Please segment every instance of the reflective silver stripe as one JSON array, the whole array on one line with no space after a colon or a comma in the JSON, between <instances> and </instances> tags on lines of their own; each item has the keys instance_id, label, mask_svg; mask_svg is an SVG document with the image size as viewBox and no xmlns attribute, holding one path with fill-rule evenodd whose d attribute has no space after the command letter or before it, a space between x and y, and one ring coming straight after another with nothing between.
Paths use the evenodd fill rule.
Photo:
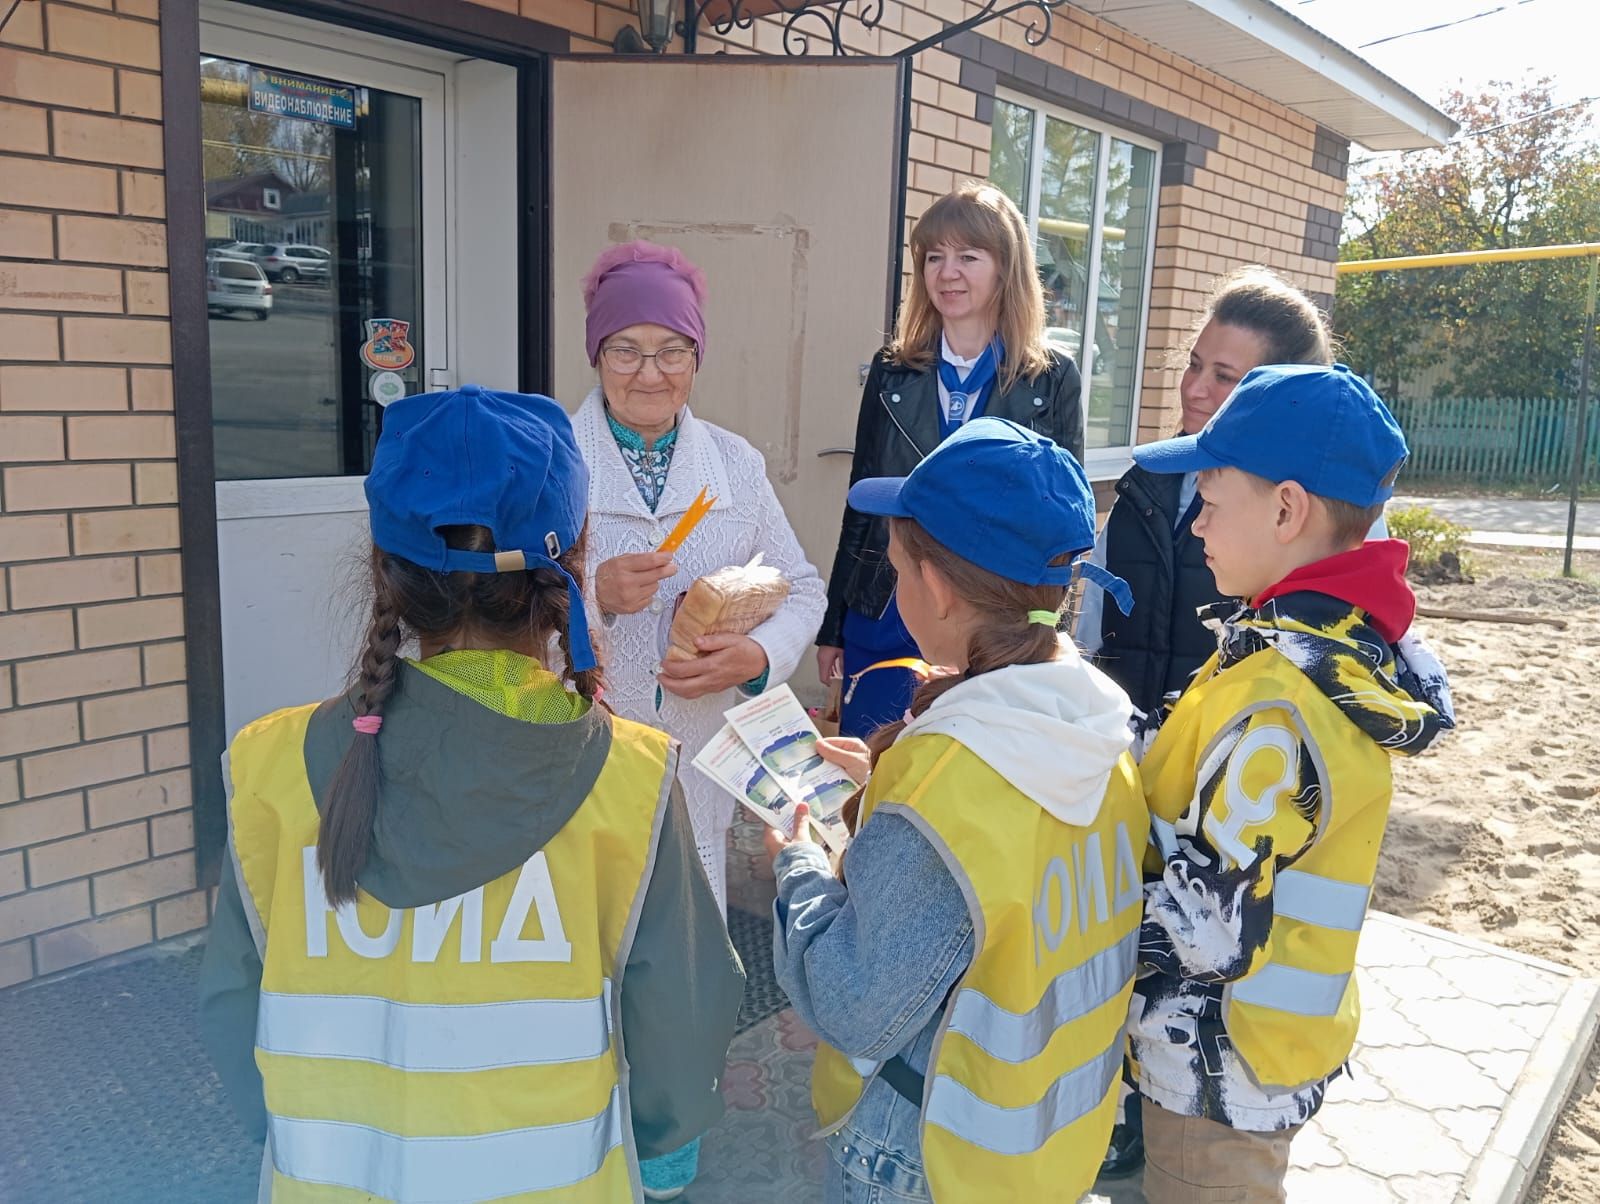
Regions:
<instances>
[{"instance_id":1,"label":"reflective silver stripe","mask_svg":"<svg viewBox=\"0 0 1600 1204\"><path fill-rule=\"evenodd\" d=\"M369 1061L408 1071L465 1071L589 1060L609 1052L611 983L607 980L600 996L575 1000L530 1000L495 1003L446 1005L403 1003L377 997L260 993L256 1045L266 1052L296 1056Z\"/></svg>"},{"instance_id":2,"label":"reflective silver stripe","mask_svg":"<svg viewBox=\"0 0 1600 1204\"><path fill-rule=\"evenodd\" d=\"M935 1079L927 1108L926 1123L941 1126L965 1141L1003 1155L1023 1155L1035 1151L1056 1133L1102 1104L1120 1073L1124 1044L1120 1028L1114 1042L1097 1057L1059 1077L1036 1103L1017 1108L1007 1108L984 1101L950 1077L942 1074Z\"/></svg>"},{"instance_id":3,"label":"reflective silver stripe","mask_svg":"<svg viewBox=\"0 0 1600 1204\"><path fill-rule=\"evenodd\" d=\"M1177 834L1173 824L1157 816L1151 815L1150 842L1164 857L1170 856L1178 851Z\"/></svg>"},{"instance_id":4,"label":"reflective silver stripe","mask_svg":"<svg viewBox=\"0 0 1600 1204\"><path fill-rule=\"evenodd\" d=\"M959 991L952 1007L948 1031L962 1033L992 1057L1016 1064L1037 1057L1060 1027L1087 1014L1111 1000L1129 983L1135 970L1140 935L1136 928L1115 944L1053 979L1036 1005L1028 1012L1014 1014L972 987Z\"/></svg>"},{"instance_id":5,"label":"reflective silver stripe","mask_svg":"<svg viewBox=\"0 0 1600 1204\"><path fill-rule=\"evenodd\" d=\"M570 1186L599 1172L609 1152L623 1141L623 1120L618 1090L613 1087L608 1108L591 1118L571 1123L520 1129L467 1137L409 1138L359 1124L272 1116L270 1123L271 1147L276 1171L293 1179L347 1187L392 1200L431 1202L491 1199Z\"/></svg>"},{"instance_id":6,"label":"reflective silver stripe","mask_svg":"<svg viewBox=\"0 0 1600 1204\"><path fill-rule=\"evenodd\" d=\"M1366 911L1368 892L1365 886L1341 881L1297 870L1285 870L1277 876L1273 888L1274 914L1329 928L1357 932L1362 928Z\"/></svg>"},{"instance_id":7,"label":"reflective silver stripe","mask_svg":"<svg viewBox=\"0 0 1600 1204\"><path fill-rule=\"evenodd\" d=\"M1268 963L1249 977L1235 984L1231 991L1232 1001L1308 1016L1322 1017L1334 1015L1337 1011L1349 978L1349 974L1324 974L1275 963Z\"/></svg>"}]
</instances>

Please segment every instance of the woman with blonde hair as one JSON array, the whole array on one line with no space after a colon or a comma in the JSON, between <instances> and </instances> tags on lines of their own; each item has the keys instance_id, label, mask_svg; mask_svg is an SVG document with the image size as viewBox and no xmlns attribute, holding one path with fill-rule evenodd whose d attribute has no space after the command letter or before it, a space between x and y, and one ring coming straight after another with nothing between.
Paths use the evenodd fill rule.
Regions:
<instances>
[{"instance_id":1,"label":"woman with blonde hair","mask_svg":"<svg viewBox=\"0 0 1600 1204\"><path fill-rule=\"evenodd\" d=\"M1083 456L1083 416L1080 375L1072 359L1044 343L1044 298L1027 223L1010 199L992 185L971 180L934 202L915 224L911 237L913 269L893 340L872 358L860 404L851 481L880 476L903 476L967 421L981 415L1010 419ZM841 735L863 736L904 714L918 679L904 662L920 656L894 605L895 574L888 561L888 522L846 506L828 591L828 606L817 641L819 674L825 684L842 678Z\"/></svg>"}]
</instances>

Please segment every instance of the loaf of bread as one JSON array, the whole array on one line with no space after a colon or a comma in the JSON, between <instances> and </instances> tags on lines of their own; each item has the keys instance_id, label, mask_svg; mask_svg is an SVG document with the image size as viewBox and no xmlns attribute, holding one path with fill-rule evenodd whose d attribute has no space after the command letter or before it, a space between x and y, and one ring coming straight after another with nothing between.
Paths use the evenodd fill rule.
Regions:
<instances>
[{"instance_id":1,"label":"loaf of bread","mask_svg":"<svg viewBox=\"0 0 1600 1204\"><path fill-rule=\"evenodd\" d=\"M788 595L789 584L778 570L761 564L759 559L751 564L727 567L695 580L684 596L672 622L665 658L669 660L692 659L699 655L694 642L700 636L723 633L746 634L773 615Z\"/></svg>"}]
</instances>

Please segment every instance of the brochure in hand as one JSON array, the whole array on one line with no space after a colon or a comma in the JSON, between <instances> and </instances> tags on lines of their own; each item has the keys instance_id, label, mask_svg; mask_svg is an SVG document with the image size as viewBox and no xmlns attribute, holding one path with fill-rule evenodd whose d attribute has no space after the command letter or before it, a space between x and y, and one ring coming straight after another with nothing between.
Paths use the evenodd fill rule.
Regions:
<instances>
[{"instance_id":1,"label":"brochure in hand","mask_svg":"<svg viewBox=\"0 0 1600 1204\"><path fill-rule=\"evenodd\" d=\"M836 766L824 760L816 750L817 731L789 687L783 685L724 713L728 721L692 762L769 825L793 835L795 804L805 801L824 844L835 851L843 847L846 833L838 815L845 801L855 792L856 784Z\"/></svg>"}]
</instances>

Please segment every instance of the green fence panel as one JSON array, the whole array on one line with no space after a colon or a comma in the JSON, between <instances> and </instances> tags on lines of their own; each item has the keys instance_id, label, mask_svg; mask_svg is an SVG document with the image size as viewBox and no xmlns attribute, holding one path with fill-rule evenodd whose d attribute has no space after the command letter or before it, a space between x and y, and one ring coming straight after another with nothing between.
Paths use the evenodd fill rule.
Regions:
<instances>
[{"instance_id":1,"label":"green fence panel","mask_svg":"<svg viewBox=\"0 0 1600 1204\"><path fill-rule=\"evenodd\" d=\"M1408 482L1445 481L1548 488L1565 483L1570 469L1573 405L1571 398L1504 399L1475 398L1397 399L1392 408L1406 435L1412 453L1401 478ZM1582 467L1585 483L1600 482L1600 403L1590 402Z\"/></svg>"}]
</instances>

